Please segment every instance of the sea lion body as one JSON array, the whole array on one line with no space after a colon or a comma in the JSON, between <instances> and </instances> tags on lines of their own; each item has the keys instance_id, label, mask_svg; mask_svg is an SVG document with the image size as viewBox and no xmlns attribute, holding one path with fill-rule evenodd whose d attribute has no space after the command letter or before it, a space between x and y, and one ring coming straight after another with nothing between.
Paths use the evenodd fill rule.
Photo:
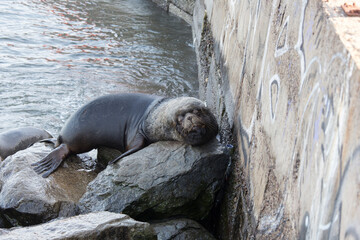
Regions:
<instances>
[{"instance_id":1,"label":"sea lion body","mask_svg":"<svg viewBox=\"0 0 360 240\"><path fill-rule=\"evenodd\" d=\"M143 123L148 108L153 102L161 99L160 97L142 94L115 94L101 97L94 100L85 105L75 112L67 121L61 131L58 140L59 144L64 143L68 145L70 151L76 154L86 152L99 147L104 146L117 149L124 153L132 141L136 138L137 134L142 134L141 124Z\"/></svg>"},{"instance_id":2,"label":"sea lion body","mask_svg":"<svg viewBox=\"0 0 360 240\"><path fill-rule=\"evenodd\" d=\"M20 128L13 129L0 133L0 160L4 160L7 157L14 154L18 151L25 149L28 147L41 140L49 138L52 138L51 134L44 130L32 127L24 127Z\"/></svg>"},{"instance_id":3,"label":"sea lion body","mask_svg":"<svg viewBox=\"0 0 360 240\"><path fill-rule=\"evenodd\" d=\"M186 97L173 99L144 94L134 93L128 93L124 94L119 94L107 95L96 99L83 106L70 117L62 129L57 140L56 148L46 157L33 165L36 172L46 177L54 171L69 154L76 154L86 152L99 147L108 147L120 150L122 154L109 163L113 163L122 158L143 148L149 144L157 141L168 140L182 141L194 145L201 144L209 140L217 134L217 126L216 121L211 113L200 100L193 98ZM210 118L204 118L207 122L202 122L201 117L198 117L193 113L194 109L196 113L202 113L206 115L210 115ZM187 130L182 132L183 124ZM190 136L189 140L186 136Z\"/></svg>"}]
</instances>

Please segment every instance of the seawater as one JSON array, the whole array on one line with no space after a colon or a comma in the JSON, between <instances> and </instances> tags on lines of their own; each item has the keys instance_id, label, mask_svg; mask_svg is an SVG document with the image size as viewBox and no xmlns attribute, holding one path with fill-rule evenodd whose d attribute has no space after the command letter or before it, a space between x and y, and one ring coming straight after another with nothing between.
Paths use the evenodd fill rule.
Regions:
<instances>
[{"instance_id":1,"label":"seawater","mask_svg":"<svg viewBox=\"0 0 360 240\"><path fill-rule=\"evenodd\" d=\"M169 96L196 96L198 88L196 58L192 44L191 27L182 20L161 10L149 0L0 0L0 131L23 126L32 126L45 129L56 136L68 117L82 105L95 97L110 93L127 92L139 92Z\"/></svg>"}]
</instances>

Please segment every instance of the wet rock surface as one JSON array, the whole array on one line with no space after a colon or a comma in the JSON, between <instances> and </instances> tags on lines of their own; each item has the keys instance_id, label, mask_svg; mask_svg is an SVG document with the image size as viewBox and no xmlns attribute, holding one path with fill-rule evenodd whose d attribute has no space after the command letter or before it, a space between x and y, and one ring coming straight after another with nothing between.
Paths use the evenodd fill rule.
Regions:
<instances>
[{"instance_id":1,"label":"wet rock surface","mask_svg":"<svg viewBox=\"0 0 360 240\"><path fill-rule=\"evenodd\" d=\"M20 228L16 228L9 230L4 230L0 231L0 239L7 240L21 239L26 240L70 239L85 239L90 240L94 239L105 240L109 239L114 240L114 239L129 240L140 239L138 240L157 239L156 235L148 223L138 222L123 214L112 213L108 212L98 212L96 213L92 213L61 219L35 226Z\"/></svg>"},{"instance_id":2,"label":"wet rock surface","mask_svg":"<svg viewBox=\"0 0 360 240\"><path fill-rule=\"evenodd\" d=\"M151 225L156 233L159 240L195 240L193 239L200 240L215 240L215 238L205 229L195 221L188 219L181 218L183 219L177 219L160 222L151 224Z\"/></svg>"},{"instance_id":3,"label":"wet rock surface","mask_svg":"<svg viewBox=\"0 0 360 240\"><path fill-rule=\"evenodd\" d=\"M0 163L0 239L156 239L156 235L161 239L215 239L203 227L191 219L202 220L207 216L213 205L218 191L221 187L228 164L228 156L222 146L215 140L198 148L177 142L159 142L151 145L123 159L114 165L110 165L97 175L97 165L106 166L107 163L120 153L111 149L101 148L98 152L98 160L82 154L68 158L60 168L47 178L43 178L33 171L31 164L38 161L49 153L53 148L42 143L38 143L27 149L10 156ZM154 225L155 233L148 223L137 222L131 218L143 221L157 221ZM165 220L178 216L190 219ZM116 214L121 212L128 215Z\"/></svg>"},{"instance_id":4,"label":"wet rock surface","mask_svg":"<svg viewBox=\"0 0 360 240\"><path fill-rule=\"evenodd\" d=\"M75 156L69 159L53 174L49 177L45 179L35 173L32 168L31 164L39 160L53 149L42 143L38 143L33 146L25 150L19 152L5 159L0 165L0 227L25 226L32 225L45 222L58 217L63 217L72 216L79 213L76 203L85 191L88 183L95 178L96 174L83 168L83 161Z\"/></svg>"},{"instance_id":5,"label":"wet rock surface","mask_svg":"<svg viewBox=\"0 0 360 240\"><path fill-rule=\"evenodd\" d=\"M159 142L151 145L125 158L120 162L109 166L103 171L89 184L86 192L79 202L80 211L84 213L100 211L122 212L136 219L146 221L152 219L161 219L179 215L198 220L202 219L207 215L211 208L217 192L221 186L228 163L228 157L224 152L224 148L215 140L207 144L198 147L194 147L176 142Z\"/></svg>"}]
</instances>

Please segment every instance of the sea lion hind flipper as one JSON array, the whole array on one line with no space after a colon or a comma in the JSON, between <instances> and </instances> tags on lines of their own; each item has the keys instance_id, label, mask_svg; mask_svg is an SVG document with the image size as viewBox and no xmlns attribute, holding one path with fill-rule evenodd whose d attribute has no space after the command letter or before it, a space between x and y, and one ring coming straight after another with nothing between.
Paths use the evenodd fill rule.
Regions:
<instances>
[{"instance_id":1,"label":"sea lion hind flipper","mask_svg":"<svg viewBox=\"0 0 360 240\"><path fill-rule=\"evenodd\" d=\"M131 143L128 150L113 160L109 162L109 164L113 164L124 157L136 152L141 149L144 148L145 144L145 139L141 134L137 134L134 141Z\"/></svg>"},{"instance_id":2,"label":"sea lion hind flipper","mask_svg":"<svg viewBox=\"0 0 360 240\"><path fill-rule=\"evenodd\" d=\"M62 162L69 153L69 150L66 144L61 144L60 146L55 149L44 158L41 160L30 165L34 166L34 170L37 174L41 174L44 173L41 177L46 178L59 167Z\"/></svg>"}]
</instances>

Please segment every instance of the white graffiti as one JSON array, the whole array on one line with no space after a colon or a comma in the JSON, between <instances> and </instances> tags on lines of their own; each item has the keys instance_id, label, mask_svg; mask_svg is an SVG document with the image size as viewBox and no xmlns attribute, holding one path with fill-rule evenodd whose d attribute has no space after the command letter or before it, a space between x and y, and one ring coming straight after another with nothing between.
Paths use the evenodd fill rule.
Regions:
<instances>
[{"instance_id":1,"label":"white graffiti","mask_svg":"<svg viewBox=\"0 0 360 240\"><path fill-rule=\"evenodd\" d=\"M264 130L273 145L277 143L271 139L276 134L282 133L286 138L288 150L281 151L287 157L279 156L279 148L270 146L271 157L285 159L288 168L281 166L274 166L285 171L275 172L283 178L281 193L283 197L281 204L300 197L299 209L294 210L300 219L307 213L304 226L310 230L305 235L315 239L322 239L333 230L332 223L338 216L333 207L337 192L341 162L342 144L347 121L350 86L349 82L356 66L347 51L340 52L331 49L323 56L323 50L318 50L316 43L321 42L322 34L325 30L321 27L325 20L315 11L311 11L314 3L308 0L300 0L295 2L274 0L265 2L260 0L256 1L245 1L229 0L227 5L230 13L226 18L219 40L221 48L225 48L226 53L233 53L234 41L239 45L242 63L237 66L240 70L229 78L239 79L233 94L242 91L249 94L245 97L241 96L235 100L241 107L236 117L240 128L240 148L243 154L245 168L250 176L256 167L261 168L252 159L258 159L255 152L264 150L256 147L258 129ZM275 230L279 224L269 224L276 217L264 215L258 217L258 229L266 232ZM236 16L240 7L248 9L247 16ZM253 187L250 181L251 195L255 195ZM276 220L283 219L283 211ZM256 99L243 101L248 96ZM284 214L289 212L285 204ZM343 75L336 69L342 69ZM285 162L275 162L280 165ZM231 63L225 62L226 67ZM282 22L281 26L275 25ZM287 192L288 187L292 190Z\"/></svg>"},{"instance_id":2,"label":"white graffiti","mask_svg":"<svg viewBox=\"0 0 360 240\"><path fill-rule=\"evenodd\" d=\"M270 115L273 123L275 122L276 112L278 102L279 98L280 88L280 78L278 74L276 74L270 79L269 84L269 90L270 102L269 100L270 106ZM272 87L274 86L276 87L275 96L273 96L273 94ZM273 99L274 98L276 99Z\"/></svg>"},{"instance_id":3,"label":"white graffiti","mask_svg":"<svg viewBox=\"0 0 360 240\"><path fill-rule=\"evenodd\" d=\"M279 36L276 43L275 58L279 57L286 53L289 49L288 38L288 32L289 16L287 16L287 17L280 32ZM284 43L282 45L280 41L283 39Z\"/></svg>"}]
</instances>

